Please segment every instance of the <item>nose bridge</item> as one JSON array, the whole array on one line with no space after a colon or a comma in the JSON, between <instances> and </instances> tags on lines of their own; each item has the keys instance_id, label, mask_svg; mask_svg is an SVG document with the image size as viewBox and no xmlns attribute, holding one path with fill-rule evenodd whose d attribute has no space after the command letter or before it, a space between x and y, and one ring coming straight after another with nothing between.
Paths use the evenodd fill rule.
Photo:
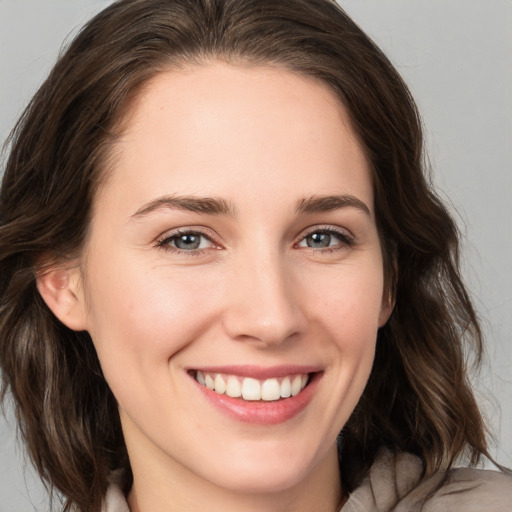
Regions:
<instances>
[{"instance_id":1,"label":"nose bridge","mask_svg":"<svg viewBox=\"0 0 512 512\"><path fill-rule=\"evenodd\" d=\"M250 255L241 255L238 260L231 288L232 293L226 313L226 329L231 337L256 340L267 345L277 345L300 331L302 326L301 315L295 291L291 269L286 265L285 256L277 249L267 248L259 251L251 251Z\"/></svg>"}]
</instances>

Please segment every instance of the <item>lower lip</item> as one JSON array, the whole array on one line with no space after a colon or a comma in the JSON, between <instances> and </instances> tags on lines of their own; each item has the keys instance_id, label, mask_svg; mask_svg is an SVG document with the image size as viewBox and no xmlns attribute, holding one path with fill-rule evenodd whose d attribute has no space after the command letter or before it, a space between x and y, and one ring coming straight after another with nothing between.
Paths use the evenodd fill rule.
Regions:
<instances>
[{"instance_id":1,"label":"lower lip","mask_svg":"<svg viewBox=\"0 0 512 512\"><path fill-rule=\"evenodd\" d=\"M208 401L222 412L235 419L242 422L265 425L273 425L282 423L294 417L307 407L315 393L322 374L319 372L312 375L308 384L298 395L284 399L273 401L246 401L240 398L233 398L226 395L219 394L194 380L195 383Z\"/></svg>"}]
</instances>

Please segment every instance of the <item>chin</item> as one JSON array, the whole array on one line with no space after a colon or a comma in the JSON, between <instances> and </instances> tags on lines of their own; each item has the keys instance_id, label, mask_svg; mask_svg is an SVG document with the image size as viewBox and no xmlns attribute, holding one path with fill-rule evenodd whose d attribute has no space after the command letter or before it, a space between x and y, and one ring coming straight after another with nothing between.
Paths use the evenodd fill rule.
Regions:
<instances>
[{"instance_id":1,"label":"chin","mask_svg":"<svg viewBox=\"0 0 512 512\"><path fill-rule=\"evenodd\" d=\"M306 472L301 472L296 468L290 468L270 466L268 464L260 468L250 468L246 471L239 471L235 474L217 474L217 485L235 492L249 495L254 494L260 494L277 493L289 490L300 484L303 480Z\"/></svg>"},{"instance_id":2,"label":"chin","mask_svg":"<svg viewBox=\"0 0 512 512\"><path fill-rule=\"evenodd\" d=\"M208 477L211 482L220 487L241 493L253 494L282 492L293 488L307 480L309 475L314 474L317 463L316 453L301 453L299 448L284 450L280 449L266 450L261 448L253 450L253 454L248 449L243 450L231 457L226 456L220 464L208 466L215 468ZM203 461L203 470L207 467L207 461Z\"/></svg>"}]
</instances>

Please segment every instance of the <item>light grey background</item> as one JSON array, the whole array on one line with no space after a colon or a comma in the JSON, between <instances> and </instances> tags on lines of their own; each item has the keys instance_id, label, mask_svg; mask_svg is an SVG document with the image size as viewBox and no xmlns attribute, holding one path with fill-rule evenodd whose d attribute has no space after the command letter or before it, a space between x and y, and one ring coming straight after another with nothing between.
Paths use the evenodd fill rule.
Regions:
<instances>
[{"instance_id":1,"label":"light grey background","mask_svg":"<svg viewBox=\"0 0 512 512\"><path fill-rule=\"evenodd\" d=\"M340 0L341 4L388 55L409 84L421 110L426 128L429 154L442 195L448 199L465 235L465 274L475 298L488 340L487 363L475 384L499 445L492 450L503 464L512 465L512 237L512 0ZM110 0L0 0L0 141L4 141L23 108L53 63L63 41L93 14L110 3ZM0 417L0 512L47 511L45 492L30 468L25 466L22 448L16 446L13 419L9 411L6 419Z\"/></svg>"}]
</instances>

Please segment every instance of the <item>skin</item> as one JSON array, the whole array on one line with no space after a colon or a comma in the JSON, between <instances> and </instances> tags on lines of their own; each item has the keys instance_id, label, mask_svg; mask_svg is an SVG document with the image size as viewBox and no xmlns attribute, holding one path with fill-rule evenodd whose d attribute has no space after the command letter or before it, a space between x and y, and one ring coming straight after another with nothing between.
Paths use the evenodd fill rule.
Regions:
<instances>
[{"instance_id":1,"label":"skin","mask_svg":"<svg viewBox=\"0 0 512 512\"><path fill-rule=\"evenodd\" d=\"M372 367L378 328L387 321L391 309L383 283L383 263L374 214L372 179L368 162L340 102L325 85L277 67L241 67L215 61L204 65L160 74L150 82L132 106L116 149L112 172L96 197L88 241L77 268L56 270L39 279L39 291L59 318L73 329L86 329L91 335L106 378L117 399L134 477L129 503L131 511L336 511L342 498L335 439L360 398ZM321 370L321 378L307 407L289 420L274 425L240 422L211 405L187 370L206 366L243 364L266 368L284 364L313 365ZM153 204L167 197L217 198L229 206L229 212L212 214ZM350 196L365 206L340 205L327 211L297 211L300 201L326 195ZM176 230L202 233L200 249L177 249ZM311 233L323 234L329 246L311 246Z\"/></svg>"}]
</instances>

